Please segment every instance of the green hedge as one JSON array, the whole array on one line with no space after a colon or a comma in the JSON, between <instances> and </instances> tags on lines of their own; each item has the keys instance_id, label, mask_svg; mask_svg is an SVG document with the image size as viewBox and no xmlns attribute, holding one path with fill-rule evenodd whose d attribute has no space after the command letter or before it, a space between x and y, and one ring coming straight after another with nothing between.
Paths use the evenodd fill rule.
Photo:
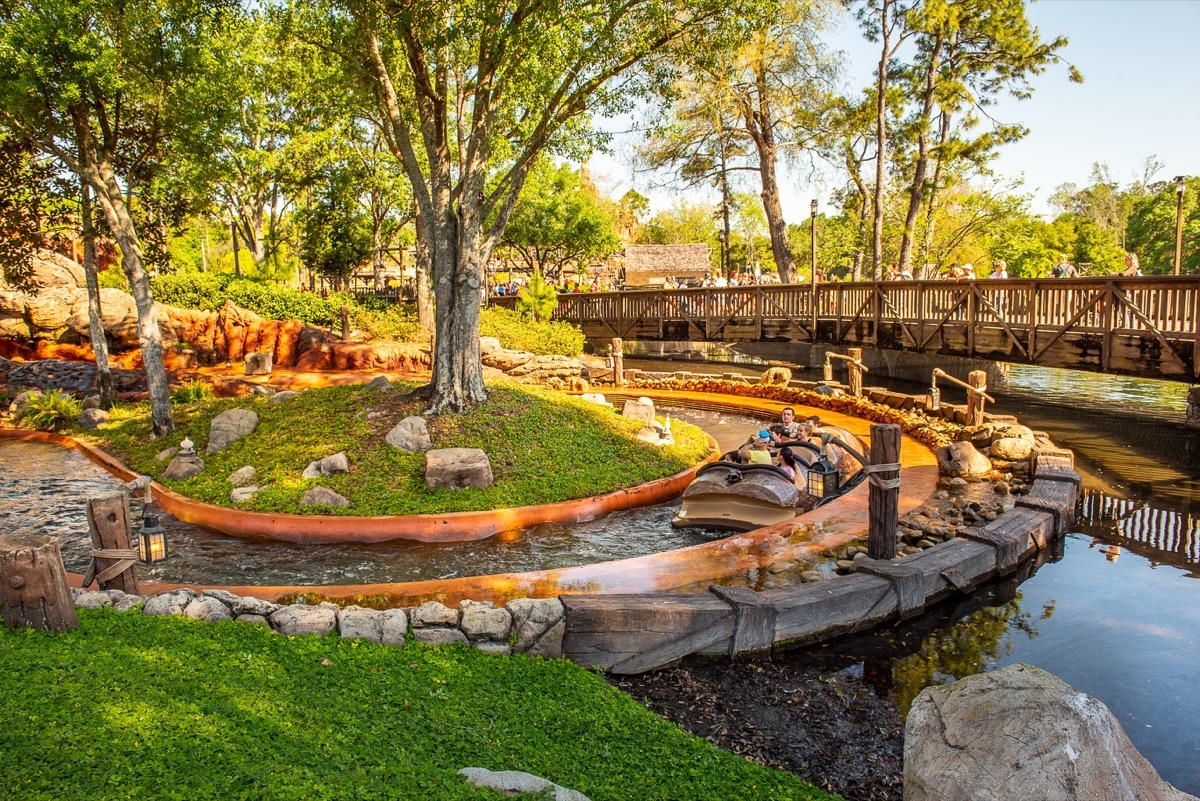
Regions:
<instances>
[{"instance_id":1,"label":"green hedge","mask_svg":"<svg viewBox=\"0 0 1200 801\"><path fill-rule=\"evenodd\" d=\"M497 307L482 310L480 324L480 335L498 338L504 347L516 350L522 350L541 355L561 354L567 356L578 356L583 350L585 339L581 330L572 324L559 322L538 323L515 311Z\"/></svg>"}]
</instances>

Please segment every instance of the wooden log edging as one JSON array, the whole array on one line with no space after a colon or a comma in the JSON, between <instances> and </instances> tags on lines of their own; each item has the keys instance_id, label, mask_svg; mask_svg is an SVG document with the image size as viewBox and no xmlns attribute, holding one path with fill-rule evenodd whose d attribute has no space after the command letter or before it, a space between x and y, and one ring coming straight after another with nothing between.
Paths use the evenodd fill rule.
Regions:
<instances>
[{"instance_id":1,"label":"wooden log edging","mask_svg":"<svg viewBox=\"0 0 1200 801\"><path fill-rule=\"evenodd\" d=\"M673 595L561 595L567 622L563 645L564 656L580 664L616 673L636 673L658 668L692 654L738 657L768 651L773 647L811 644L922 613L927 607L956 593L967 593L983 582L1009 573L1063 536L1073 522L1079 478L1073 467L1073 455L1042 438L1036 441L1030 490L1013 508L982 527L969 528L959 537L911 555L891 560L858 559L853 575L758 592L713 586L709 594ZM765 626L772 625L768 644Z\"/></svg>"},{"instance_id":2,"label":"wooden log edging","mask_svg":"<svg viewBox=\"0 0 1200 801\"><path fill-rule=\"evenodd\" d=\"M710 453L702 462L679 473L627 489L620 489L599 496L510 509L383 517L332 516L253 512L215 505L185 497L154 481L150 488L159 506L179 520L241 537L263 537L283 541L313 544L348 542L371 543L400 539L442 543L481 540L500 532L546 523L585 522L609 513L660 504L677 498L690 484L699 468L719 458L719 450L710 436ZM51 432L0 428L0 439L42 442L74 449L121 480L130 481L138 475L115 457L86 442Z\"/></svg>"}]
</instances>

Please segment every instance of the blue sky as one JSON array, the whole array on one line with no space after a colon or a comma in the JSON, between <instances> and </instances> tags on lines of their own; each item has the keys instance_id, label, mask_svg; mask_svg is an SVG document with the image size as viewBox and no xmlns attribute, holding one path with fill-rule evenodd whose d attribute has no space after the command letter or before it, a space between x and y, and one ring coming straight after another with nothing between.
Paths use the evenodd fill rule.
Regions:
<instances>
[{"instance_id":1,"label":"blue sky","mask_svg":"<svg viewBox=\"0 0 1200 801\"><path fill-rule=\"evenodd\" d=\"M1084 84L1070 83L1065 65L1053 67L1033 79L1034 95L1029 101L1003 100L992 108L998 120L1023 124L1032 131L1024 140L1004 147L992 167L1000 177L1024 179L1024 191L1033 196L1032 211L1045 214L1051 211L1045 199L1063 182L1086 185L1094 162L1107 162L1115 179L1126 185L1139 174L1145 157L1154 156L1165 165L1156 176L1159 180L1200 173L1200 74L1200 3L1196 0L1043 0L1028 5L1028 16L1046 40L1063 34L1070 40L1062 55L1084 73ZM876 47L864 39L849 18L829 37L828 44L846 54L846 90L861 88L873 80ZM656 209L666 206L683 190L651 189L646 180L635 177L621 151L628 149L629 141L616 137L613 156L599 156L592 161L592 172L609 188L633 186L650 195ZM782 181L784 214L790 222L807 216L809 199L816 196L825 207L834 184L803 174L787 174Z\"/></svg>"}]
</instances>

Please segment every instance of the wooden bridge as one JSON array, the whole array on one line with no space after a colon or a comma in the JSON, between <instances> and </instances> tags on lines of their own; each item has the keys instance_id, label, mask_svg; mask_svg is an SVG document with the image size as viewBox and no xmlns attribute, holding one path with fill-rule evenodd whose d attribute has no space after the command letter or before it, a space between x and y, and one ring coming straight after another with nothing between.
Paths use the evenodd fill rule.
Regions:
<instances>
[{"instance_id":1,"label":"wooden bridge","mask_svg":"<svg viewBox=\"0 0 1200 801\"><path fill-rule=\"evenodd\" d=\"M570 294L560 295L554 319L578 324L590 340L741 341L800 342L913 351L1181 381L1200 381L1200 276L1165 277L850 283L818 284L815 297L811 285L772 285L747 287ZM502 305L511 305L511 298L494 298Z\"/></svg>"}]
</instances>

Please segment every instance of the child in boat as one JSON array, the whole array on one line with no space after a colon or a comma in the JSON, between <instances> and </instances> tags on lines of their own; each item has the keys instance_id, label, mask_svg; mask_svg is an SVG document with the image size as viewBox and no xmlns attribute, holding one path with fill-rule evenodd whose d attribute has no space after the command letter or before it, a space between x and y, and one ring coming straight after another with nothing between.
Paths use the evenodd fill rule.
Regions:
<instances>
[{"instance_id":1,"label":"child in boat","mask_svg":"<svg viewBox=\"0 0 1200 801\"><path fill-rule=\"evenodd\" d=\"M800 467L800 465L794 453L790 447L784 447L779 454L780 461L777 466L786 473L794 480Z\"/></svg>"},{"instance_id":2,"label":"child in boat","mask_svg":"<svg viewBox=\"0 0 1200 801\"><path fill-rule=\"evenodd\" d=\"M770 433L766 430L760 430L753 439L739 450L739 455L745 464L774 464L769 448L770 442Z\"/></svg>"}]
</instances>

